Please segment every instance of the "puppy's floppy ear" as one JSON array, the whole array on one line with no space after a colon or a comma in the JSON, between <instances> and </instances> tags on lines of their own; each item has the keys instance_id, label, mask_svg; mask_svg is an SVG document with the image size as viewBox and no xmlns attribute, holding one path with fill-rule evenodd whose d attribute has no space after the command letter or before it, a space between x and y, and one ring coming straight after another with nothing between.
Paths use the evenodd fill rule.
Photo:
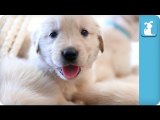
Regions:
<instances>
[{"instance_id":1,"label":"puppy's floppy ear","mask_svg":"<svg viewBox=\"0 0 160 120\"><path fill-rule=\"evenodd\" d=\"M104 51L104 46L103 39L101 35L98 35L99 44L99 48L102 54Z\"/></svg>"},{"instance_id":2,"label":"puppy's floppy ear","mask_svg":"<svg viewBox=\"0 0 160 120\"><path fill-rule=\"evenodd\" d=\"M97 22L96 21L96 26L98 31L97 32L99 43L99 48L102 54L104 51L104 46L103 39L102 34L103 36L102 30L103 30Z\"/></svg>"},{"instance_id":3,"label":"puppy's floppy ear","mask_svg":"<svg viewBox=\"0 0 160 120\"><path fill-rule=\"evenodd\" d=\"M37 39L35 44L36 52L37 53L39 53L39 43L38 45L39 40Z\"/></svg>"},{"instance_id":4,"label":"puppy's floppy ear","mask_svg":"<svg viewBox=\"0 0 160 120\"><path fill-rule=\"evenodd\" d=\"M39 41L38 32L36 31L34 31L31 36L32 42L35 48L36 53L39 53Z\"/></svg>"}]
</instances>

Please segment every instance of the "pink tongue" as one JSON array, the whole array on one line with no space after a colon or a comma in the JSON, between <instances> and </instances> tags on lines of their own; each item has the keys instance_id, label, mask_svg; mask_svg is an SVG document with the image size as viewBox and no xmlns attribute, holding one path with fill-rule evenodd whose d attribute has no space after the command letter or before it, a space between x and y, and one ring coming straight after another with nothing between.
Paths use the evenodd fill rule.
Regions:
<instances>
[{"instance_id":1,"label":"pink tongue","mask_svg":"<svg viewBox=\"0 0 160 120\"><path fill-rule=\"evenodd\" d=\"M63 67L62 66L62 71L64 76L68 79L72 79L76 77L80 70L81 69L77 66L71 65Z\"/></svg>"}]
</instances>

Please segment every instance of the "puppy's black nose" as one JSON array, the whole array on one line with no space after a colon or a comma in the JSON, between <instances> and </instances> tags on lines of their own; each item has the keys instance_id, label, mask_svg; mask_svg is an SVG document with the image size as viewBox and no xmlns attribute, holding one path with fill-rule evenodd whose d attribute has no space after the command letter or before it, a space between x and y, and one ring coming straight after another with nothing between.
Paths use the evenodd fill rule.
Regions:
<instances>
[{"instance_id":1,"label":"puppy's black nose","mask_svg":"<svg viewBox=\"0 0 160 120\"><path fill-rule=\"evenodd\" d=\"M65 60L70 61L75 61L76 60L78 56L78 52L75 48L71 47L67 48L62 51L62 56Z\"/></svg>"}]
</instances>

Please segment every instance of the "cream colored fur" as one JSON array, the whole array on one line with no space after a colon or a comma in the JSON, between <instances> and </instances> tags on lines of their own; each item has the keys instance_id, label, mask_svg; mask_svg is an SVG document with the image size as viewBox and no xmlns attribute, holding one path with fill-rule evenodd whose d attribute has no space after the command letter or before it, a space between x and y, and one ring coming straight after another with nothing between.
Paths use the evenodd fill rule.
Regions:
<instances>
[{"instance_id":1,"label":"cream colored fur","mask_svg":"<svg viewBox=\"0 0 160 120\"><path fill-rule=\"evenodd\" d=\"M103 48L100 48L101 41L97 39L101 36L103 39L100 29L96 23L91 16L51 16L42 22L36 31L34 31L32 41L33 39L35 49L32 47L31 53L35 52L39 46L40 54L32 55L36 58L32 61L41 61L38 66L43 70L45 70L52 74L58 75L57 82L62 90L65 97L69 101L73 99L73 95L82 91L82 93L86 93L81 100L85 102L85 96L89 96L90 91L95 91L95 96L91 97L90 102L95 99L97 94L101 95L101 92L99 92L98 88L101 89L101 84L97 89L97 93L95 89L92 90L93 87L88 88L88 86L94 86L98 83L95 82L104 80L104 84L108 87L104 94L107 96L102 99L102 104L138 104L138 80L131 88L132 84L127 84L123 82L121 83L117 80L116 86L114 91L106 81L115 77L116 66L119 70L121 68L121 64L113 65L113 59L119 60L122 57L123 60L120 60L120 63L127 63L122 65L124 70L126 66L125 74L127 75L131 72L131 68L127 66L129 61L129 41L123 40L125 37L119 33L116 39L121 38L120 44L117 44L118 40L114 40L115 44L124 46L120 53L125 57L123 57L118 54L113 57L112 52L108 50L110 45L105 43L106 42L104 39L104 46L105 50L104 54L100 54L98 57L98 51ZM77 64L82 67L82 71L76 79L67 81L64 77L52 71L56 71L56 67L63 65L61 58L60 51L68 46L72 46L78 49L80 53ZM57 38L52 40L48 35L53 29L60 30L60 34ZM86 28L91 34L87 38L83 38L80 34L80 28ZM115 50L117 46L112 43L111 45ZM94 102L94 104L100 104L101 100ZM112 101L108 102L107 99L112 99ZM133 94L127 94L131 92ZM87 104L91 104L88 101ZM119 101L121 102L116 102L116 100ZM120 46L117 49L118 49L122 46ZM117 96L121 95L121 97Z\"/></svg>"},{"instance_id":2,"label":"cream colored fur","mask_svg":"<svg viewBox=\"0 0 160 120\"><path fill-rule=\"evenodd\" d=\"M2 104L7 105L51 105L64 104L62 105L69 104L73 104L73 103L66 101L59 87L54 80L45 73L40 70L35 66L27 61L15 58L9 58L7 57L0 60L0 100Z\"/></svg>"}]
</instances>

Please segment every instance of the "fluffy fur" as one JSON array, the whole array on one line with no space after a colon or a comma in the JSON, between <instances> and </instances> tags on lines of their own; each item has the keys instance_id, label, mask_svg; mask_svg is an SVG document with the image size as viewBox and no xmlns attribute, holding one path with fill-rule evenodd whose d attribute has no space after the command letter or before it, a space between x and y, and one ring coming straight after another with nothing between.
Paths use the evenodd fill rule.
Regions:
<instances>
[{"instance_id":1,"label":"fluffy fur","mask_svg":"<svg viewBox=\"0 0 160 120\"><path fill-rule=\"evenodd\" d=\"M15 58L9 58L7 57L0 60L0 99L2 104L7 105L51 105L64 104L62 105L69 104L73 104L73 103L66 101L59 87L53 79L53 75L51 79L47 74L40 70L35 66L27 61Z\"/></svg>"},{"instance_id":2,"label":"fluffy fur","mask_svg":"<svg viewBox=\"0 0 160 120\"><path fill-rule=\"evenodd\" d=\"M86 97L90 95L90 91L96 91L98 91L94 93L101 95L101 92L99 92L98 88L101 89L101 85L96 89L98 90L92 89L95 87L90 87L90 89L87 87L97 84L96 81L100 81L104 80L104 84L108 84L106 80L115 77L115 71L113 67L112 60L109 53L106 48L104 53L98 57L99 51L103 52L103 49L108 47L104 42L103 46L103 38L98 25L91 16L50 16L44 20L40 25L33 33L32 39L34 44L34 48L32 48L30 56L34 57L33 61L38 62L38 66L43 70L48 72L49 74L53 74L58 76L56 80L62 90L65 97L69 101L73 99L73 95L82 91L86 92ZM67 80L56 68L61 67L65 64L60 54L62 50L70 46L74 47L78 50L79 56L76 65L81 66L81 72L77 78L71 80ZM104 104L108 104L107 98L112 100L113 104L124 104L128 101L127 103L133 104L137 104L138 98L138 86L130 87L126 87L132 85L123 83L118 83L120 88L115 87L116 90L112 90L112 88L108 86L108 88L113 94L108 95L108 90L104 93L109 96L103 98L107 100L101 100L107 102L102 102ZM84 38L80 33L80 30L83 28L87 29L90 33L88 37ZM59 36L53 40L49 35L53 30L59 30ZM128 49L128 47L126 44L126 49L121 52L124 55ZM128 56L127 57L123 57L123 59L129 60ZM95 98L93 97L90 102L97 97L95 94ZM120 103L113 99L119 99ZM86 102L85 96L82 101ZM38 52L33 55L32 53L37 51ZM98 104L102 101L98 100L97 102ZM114 97L121 95L123 97ZM127 93L132 93L132 95L130 94L127 95ZM111 101L108 103L112 104ZM132 96L134 97L127 97ZM127 54L128 55L128 51Z\"/></svg>"}]
</instances>

